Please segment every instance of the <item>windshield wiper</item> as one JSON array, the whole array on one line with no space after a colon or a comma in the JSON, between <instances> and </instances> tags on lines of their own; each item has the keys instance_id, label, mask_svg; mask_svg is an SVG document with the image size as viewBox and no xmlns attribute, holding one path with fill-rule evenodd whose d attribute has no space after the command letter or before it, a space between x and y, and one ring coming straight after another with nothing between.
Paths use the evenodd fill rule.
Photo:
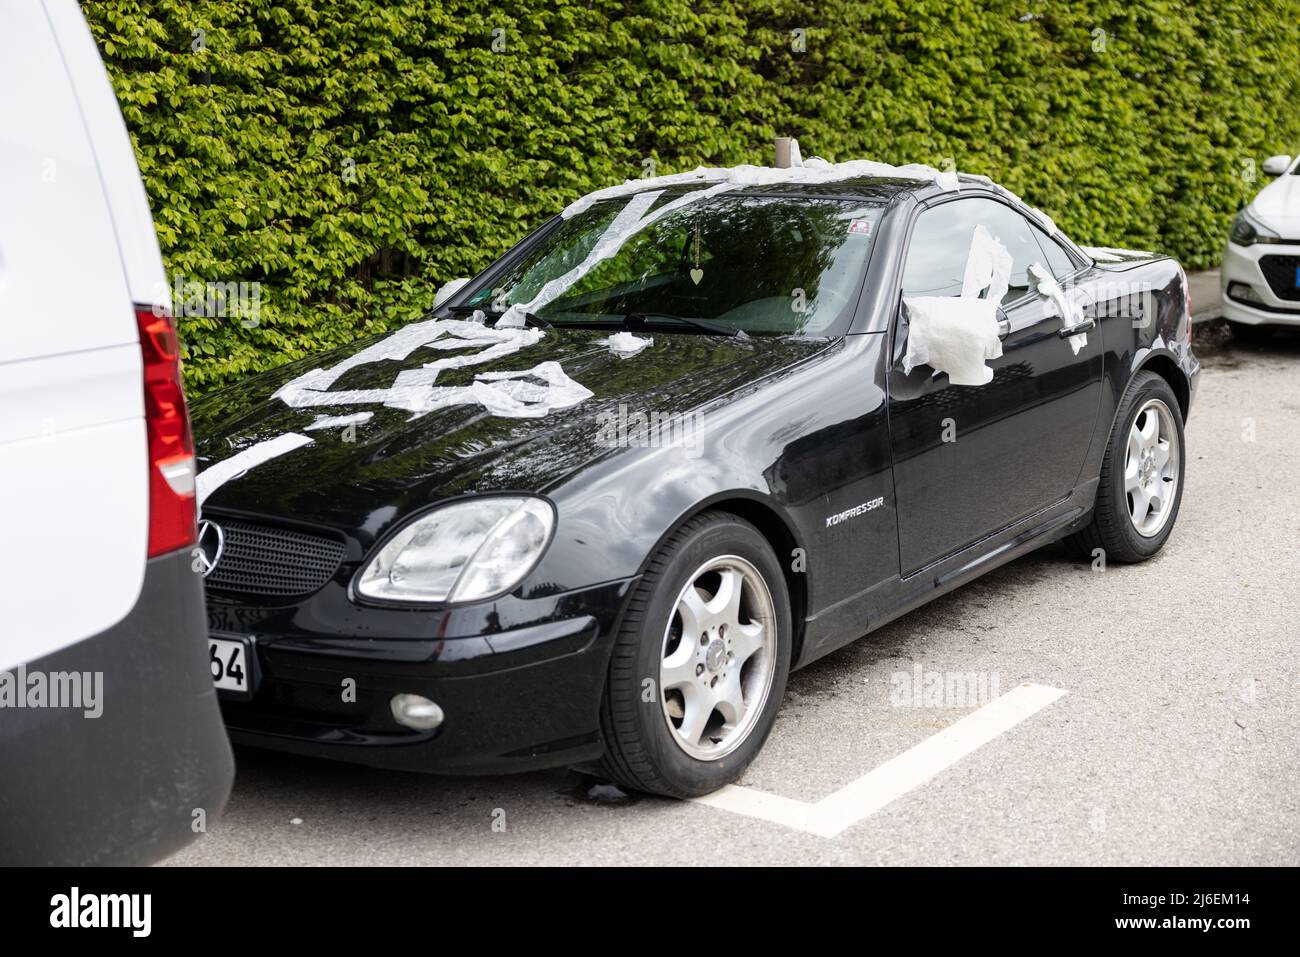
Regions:
<instances>
[{"instance_id":1,"label":"windshield wiper","mask_svg":"<svg viewBox=\"0 0 1300 957\"><path fill-rule=\"evenodd\" d=\"M734 337L743 335L743 331L736 327L728 326L702 319L671 314L652 312L639 312L626 314L623 319L624 325L634 329L648 321L659 320L667 320L685 323L707 332L714 334Z\"/></svg>"},{"instance_id":2,"label":"windshield wiper","mask_svg":"<svg viewBox=\"0 0 1300 957\"><path fill-rule=\"evenodd\" d=\"M461 304L447 307L449 311L453 313L482 311L486 317L499 319L505 312L488 309L484 309L480 306ZM553 328L552 324L530 312L522 313L526 324L532 324L548 329Z\"/></svg>"}]
</instances>

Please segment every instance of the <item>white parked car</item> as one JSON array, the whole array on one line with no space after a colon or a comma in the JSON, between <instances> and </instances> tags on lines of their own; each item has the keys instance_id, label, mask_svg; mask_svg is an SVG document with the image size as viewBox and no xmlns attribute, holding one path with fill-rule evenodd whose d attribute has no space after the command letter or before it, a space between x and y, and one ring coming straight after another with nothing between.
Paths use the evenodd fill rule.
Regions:
<instances>
[{"instance_id":1,"label":"white parked car","mask_svg":"<svg viewBox=\"0 0 1300 957\"><path fill-rule=\"evenodd\" d=\"M226 803L234 766L211 683L202 581L192 568L196 543L194 453L163 266L141 177L114 92L76 0L0 0L0 608L0 864L140 863L154 860L193 840Z\"/></svg>"},{"instance_id":2,"label":"white parked car","mask_svg":"<svg viewBox=\"0 0 1300 957\"><path fill-rule=\"evenodd\" d=\"M1276 326L1300 325L1300 158L1277 154L1264 162L1263 171L1274 178L1233 221L1220 272L1224 314L1237 334L1243 337L1256 337L1270 334Z\"/></svg>"}]
</instances>

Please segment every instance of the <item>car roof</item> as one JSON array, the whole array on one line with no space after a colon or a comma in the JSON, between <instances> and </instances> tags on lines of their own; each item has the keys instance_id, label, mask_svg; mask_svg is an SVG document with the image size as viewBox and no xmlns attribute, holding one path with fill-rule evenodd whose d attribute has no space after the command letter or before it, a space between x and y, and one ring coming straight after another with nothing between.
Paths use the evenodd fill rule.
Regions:
<instances>
[{"instance_id":1,"label":"car roof","mask_svg":"<svg viewBox=\"0 0 1300 957\"><path fill-rule=\"evenodd\" d=\"M947 191L929 178L857 176L827 181L809 182L792 181L779 183L737 185L726 195L770 196L849 199L887 205L904 195L914 195L919 201ZM659 190L668 196L677 196L698 191L713 184L706 181L665 186L648 183L644 189L609 198L621 200L638 192ZM958 174L962 190L977 193L984 191L996 192L997 188L983 177Z\"/></svg>"}]
</instances>

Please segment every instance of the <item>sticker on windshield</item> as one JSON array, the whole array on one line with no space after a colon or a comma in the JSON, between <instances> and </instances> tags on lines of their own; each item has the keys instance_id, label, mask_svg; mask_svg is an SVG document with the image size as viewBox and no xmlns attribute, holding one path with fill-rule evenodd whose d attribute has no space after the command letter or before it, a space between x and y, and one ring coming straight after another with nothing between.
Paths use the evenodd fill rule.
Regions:
<instances>
[{"instance_id":1,"label":"sticker on windshield","mask_svg":"<svg viewBox=\"0 0 1300 957\"><path fill-rule=\"evenodd\" d=\"M872 221L865 219L858 219L851 222L848 229L848 233L852 235L856 234L861 235L870 235L872 227Z\"/></svg>"}]
</instances>

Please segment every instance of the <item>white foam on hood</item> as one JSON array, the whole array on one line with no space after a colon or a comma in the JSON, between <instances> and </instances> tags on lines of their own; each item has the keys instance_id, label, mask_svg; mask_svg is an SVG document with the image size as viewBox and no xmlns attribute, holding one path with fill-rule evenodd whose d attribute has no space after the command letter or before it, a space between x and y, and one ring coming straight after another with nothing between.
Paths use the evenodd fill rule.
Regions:
<instances>
[{"instance_id":1,"label":"white foam on hood","mask_svg":"<svg viewBox=\"0 0 1300 957\"><path fill-rule=\"evenodd\" d=\"M558 362L546 361L526 370L489 373L480 373L469 386L394 388L385 404L390 407L408 411L417 417L439 409L457 405L478 404L494 415L515 418L537 418L556 410L570 407L592 397L593 393L569 377ZM426 370L415 370L416 375Z\"/></svg>"},{"instance_id":2,"label":"white foam on hood","mask_svg":"<svg viewBox=\"0 0 1300 957\"><path fill-rule=\"evenodd\" d=\"M196 484L196 506L201 510L204 501L218 488L227 482L241 477L251 468L303 446L313 444L314 440L307 436L295 433L285 433L274 438L257 443L213 465L199 473Z\"/></svg>"},{"instance_id":3,"label":"white foam on hood","mask_svg":"<svg viewBox=\"0 0 1300 957\"><path fill-rule=\"evenodd\" d=\"M645 349L653 345L653 338L642 338L625 331L613 334L604 341L610 352L621 357L629 357L634 356Z\"/></svg>"},{"instance_id":4,"label":"white foam on hood","mask_svg":"<svg viewBox=\"0 0 1300 957\"><path fill-rule=\"evenodd\" d=\"M319 415L312 423L304 427L304 431L312 431L363 424L371 419L375 413L368 411L364 411L353 414L338 416Z\"/></svg>"},{"instance_id":5,"label":"white foam on hood","mask_svg":"<svg viewBox=\"0 0 1300 957\"><path fill-rule=\"evenodd\" d=\"M330 368L313 370L284 385L274 396L294 408L323 407L375 404L410 412L416 417L454 405L477 404L498 416L532 418L579 403L594 394L565 374L558 362L544 362L527 370L481 374L468 386L439 386L438 375L445 370L486 364L506 357L537 343L544 336L541 329L489 327L478 322L449 319L433 319L409 325ZM349 370L372 362L407 359L418 347L449 353L417 369L400 370L389 388L329 391L331 387Z\"/></svg>"}]
</instances>

